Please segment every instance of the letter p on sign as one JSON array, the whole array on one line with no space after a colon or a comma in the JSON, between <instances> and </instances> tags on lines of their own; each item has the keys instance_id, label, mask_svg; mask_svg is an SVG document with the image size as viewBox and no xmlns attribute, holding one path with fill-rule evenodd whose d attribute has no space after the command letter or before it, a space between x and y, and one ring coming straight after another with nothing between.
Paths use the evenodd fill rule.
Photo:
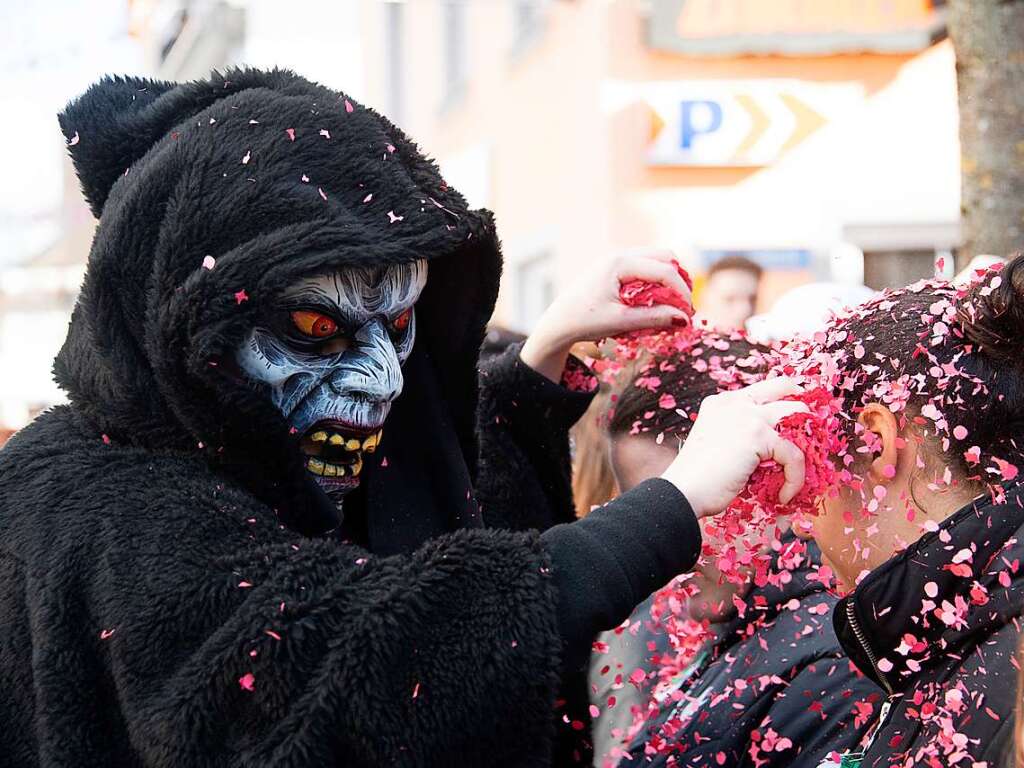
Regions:
<instances>
[{"instance_id":1,"label":"letter p on sign","mask_svg":"<svg viewBox=\"0 0 1024 768\"><path fill-rule=\"evenodd\" d=\"M681 104L681 148L685 150L691 149L695 137L705 134L713 133L721 127L723 114L721 105L717 101L703 100L683 100Z\"/></svg>"}]
</instances>

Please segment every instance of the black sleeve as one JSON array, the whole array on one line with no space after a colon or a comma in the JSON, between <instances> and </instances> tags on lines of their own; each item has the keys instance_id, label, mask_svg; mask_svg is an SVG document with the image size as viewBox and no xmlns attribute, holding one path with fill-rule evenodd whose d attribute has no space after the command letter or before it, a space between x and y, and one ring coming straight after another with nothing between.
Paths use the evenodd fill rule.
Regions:
<instances>
[{"instance_id":1,"label":"black sleeve","mask_svg":"<svg viewBox=\"0 0 1024 768\"><path fill-rule=\"evenodd\" d=\"M642 483L575 523L557 525L542 534L541 539L552 558L554 580L558 595L558 621L564 649L564 668L571 669L586 663L594 636L600 632L616 626L628 617L636 606L678 574L691 570L700 555L701 535L697 520L684 495L672 483L656 477Z\"/></svg>"},{"instance_id":2,"label":"black sleeve","mask_svg":"<svg viewBox=\"0 0 1024 768\"><path fill-rule=\"evenodd\" d=\"M34 618L31 633L41 659L32 676L40 700L57 701L99 689L132 738L133 755L146 766L407 765L447 764L508 766L543 765L549 761L561 648L550 560L535 532L468 530L438 537L408 556L379 557L333 540L308 540L280 528L272 512L215 480L199 483L194 475L139 473L127 478L110 471L76 496L79 505L24 524L30 533L3 541L28 560L33 578L16 593ZM99 739L95 730L83 726L64 730ZM86 702L75 710L84 724L92 707Z\"/></svg>"},{"instance_id":3,"label":"black sleeve","mask_svg":"<svg viewBox=\"0 0 1024 768\"><path fill-rule=\"evenodd\" d=\"M591 384L594 391L580 391L551 381L524 363L520 357L522 344L516 344L481 365L478 421L480 446L478 479L476 489L483 517L488 526L516 530L536 529L543 531L555 524L572 521L575 517L571 486L571 464L569 446L569 430L583 415L593 398L598 382L580 361L570 356L566 370L572 380Z\"/></svg>"}]
</instances>

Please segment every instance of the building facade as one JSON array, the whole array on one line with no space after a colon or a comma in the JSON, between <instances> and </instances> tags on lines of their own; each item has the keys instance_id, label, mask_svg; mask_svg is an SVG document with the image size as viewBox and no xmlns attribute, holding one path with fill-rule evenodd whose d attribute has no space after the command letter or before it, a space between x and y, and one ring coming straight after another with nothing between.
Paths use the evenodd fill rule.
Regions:
<instances>
[{"instance_id":1,"label":"building facade","mask_svg":"<svg viewBox=\"0 0 1024 768\"><path fill-rule=\"evenodd\" d=\"M944 36L943 5L923 0L847 0L822 4L796 0L408 0L360 5L367 100L401 125L438 159L448 179L475 204L494 209L505 247L506 269L496 320L526 331L560 286L617 250L637 246L671 247L698 275L725 254L745 254L767 269L761 300L764 307L788 287L814 280L861 282L878 289L932 274L937 261L951 270L959 232L959 154L954 56Z\"/></svg>"}]
</instances>

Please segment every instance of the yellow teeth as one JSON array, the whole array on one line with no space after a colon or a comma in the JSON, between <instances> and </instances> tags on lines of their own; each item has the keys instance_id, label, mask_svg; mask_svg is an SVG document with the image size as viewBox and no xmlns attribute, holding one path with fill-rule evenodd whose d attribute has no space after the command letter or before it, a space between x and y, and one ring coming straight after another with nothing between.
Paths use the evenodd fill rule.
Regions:
<instances>
[{"instance_id":1,"label":"yellow teeth","mask_svg":"<svg viewBox=\"0 0 1024 768\"><path fill-rule=\"evenodd\" d=\"M343 477L347 475L346 467L325 462L310 457L306 465L309 471L318 476L331 477ZM353 468L352 474L356 475L361 467L361 461L357 465L358 469Z\"/></svg>"},{"instance_id":2,"label":"yellow teeth","mask_svg":"<svg viewBox=\"0 0 1024 768\"><path fill-rule=\"evenodd\" d=\"M350 437L328 430L320 430L309 435L303 445L303 449L307 456L306 466L310 472L318 476L334 477L359 476L363 467L363 452L375 453L381 439L382 430L363 439ZM338 449L344 449L346 456L339 454ZM333 463L341 460L341 464Z\"/></svg>"}]
</instances>

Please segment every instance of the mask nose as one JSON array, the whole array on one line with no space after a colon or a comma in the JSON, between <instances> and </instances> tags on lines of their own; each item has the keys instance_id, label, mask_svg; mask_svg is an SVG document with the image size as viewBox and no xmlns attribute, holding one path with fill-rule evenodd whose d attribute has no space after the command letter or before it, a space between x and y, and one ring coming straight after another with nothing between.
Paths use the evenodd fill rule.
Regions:
<instances>
[{"instance_id":1,"label":"mask nose","mask_svg":"<svg viewBox=\"0 0 1024 768\"><path fill-rule=\"evenodd\" d=\"M391 402L401 394L404 382L401 367L393 342L381 320L370 320L355 334L351 346L344 355L344 367L338 369L329 377L330 388L337 394L364 399L373 402Z\"/></svg>"}]
</instances>

